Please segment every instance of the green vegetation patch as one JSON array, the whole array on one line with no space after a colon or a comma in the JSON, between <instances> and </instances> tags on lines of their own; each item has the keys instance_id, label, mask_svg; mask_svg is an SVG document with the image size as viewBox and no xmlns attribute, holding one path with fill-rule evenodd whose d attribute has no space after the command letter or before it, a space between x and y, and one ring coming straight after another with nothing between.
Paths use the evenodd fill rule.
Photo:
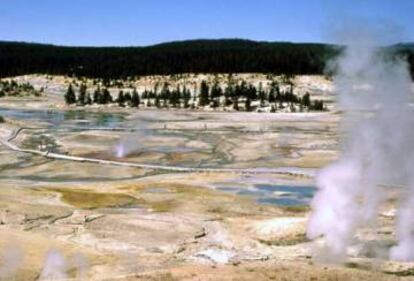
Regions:
<instances>
[{"instance_id":1,"label":"green vegetation patch","mask_svg":"<svg viewBox=\"0 0 414 281\"><path fill-rule=\"evenodd\" d=\"M156 212L169 212L176 208L180 203L176 200L171 199L151 200L146 200L129 195L120 193L104 193L75 189L63 189L59 188L51 190L61 194L61 200L64 202L77 208L85 209L106 208L110 208L141 207L150 209Z\"/></svg>"},{"instance_id":2,"label":"green vegetation patch","mask_svg":"<svg viewBox=\"0 0 414 281\"><path fill-rule=\"evenodd\" d=\"M54 191L61 193L61 200L66 203L78 208L87 209L91 209L109 207L109 208L122 207L129 207L142 205L145 202L142 200L126 194L112 193L99 193L91 191L78 190L74 189L55 189Z\"/></svg>"}]
</instances>

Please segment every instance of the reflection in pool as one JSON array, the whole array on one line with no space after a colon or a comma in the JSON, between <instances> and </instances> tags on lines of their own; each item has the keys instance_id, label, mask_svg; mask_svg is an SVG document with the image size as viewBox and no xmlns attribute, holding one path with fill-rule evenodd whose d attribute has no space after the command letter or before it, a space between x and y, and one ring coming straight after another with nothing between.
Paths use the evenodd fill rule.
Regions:
<instances>
[{"instance_id":1,"label":"reflection in pool","mask_svg":"<svg viewBox=\"0 0 414 281\"><path fill-rule=\"evenodd\" d=\"M222 185L218 184L217 189L222 191L229 192L240 195L248 196L254 198L258 203L262 204L266 204L286 206L304 206L309 204L316 190L314 186L286 185L257 184L251 186L239 185L235 184L230 186L228 185Z\"/></svg>"}]
</instances>

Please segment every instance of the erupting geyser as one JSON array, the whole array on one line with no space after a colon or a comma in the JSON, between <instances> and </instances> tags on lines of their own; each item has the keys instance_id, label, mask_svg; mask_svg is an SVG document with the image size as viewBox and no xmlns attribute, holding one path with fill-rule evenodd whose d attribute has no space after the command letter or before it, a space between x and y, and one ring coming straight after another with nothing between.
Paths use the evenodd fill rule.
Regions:
<instances>
[{"instance_id":1,"label":"erupting geyser","mask_svg":"<svg viewBox=\"0 0 414 281\"><path fill-rule=\"evenodd\" d=\"M370 32L362 32L359 26L356 32L347 32L346 44L335 64L334 84L340 108L344 113L342 124L345 137L342 146L340 159L322 170L317 177L318 191L312 203L312 212L307 231L308 238L313 239L324 236L325 245L330 257L345 258L347 249L351 244L358 228L374 222L378 215L379 208L387 197L387 186L396 185L401 186L397 221L396 226L397 246L391 248L389 257L394 260L410 261L414 259L414 172L414 150L413 113L409 105L412 93L412 83L406 62L385 53Z\"/></svg>"}]
</instances>

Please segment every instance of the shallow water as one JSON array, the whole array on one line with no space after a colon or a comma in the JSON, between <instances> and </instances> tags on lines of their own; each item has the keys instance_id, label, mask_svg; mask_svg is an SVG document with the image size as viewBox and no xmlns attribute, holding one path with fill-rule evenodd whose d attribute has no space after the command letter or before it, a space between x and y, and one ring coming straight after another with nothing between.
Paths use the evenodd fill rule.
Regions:
<instances>
[{"instance_id":1,"label":"shallow water","mask_svg":"<svg viewBox=\"0 0 414 281\"><path fill-rule=\"evenodd\" d=\"M284 206L305 206L309 204L316 190L317 189L313 186L285 185L259 184L255 184L251 186L247 186L242 184L222 185L218 184L216 188L219 190L253 198L260 204L266 204Z\"/></svg>"},{"instance_id":2,"label":"shallow water","mask_svg":"<svg viewBox=\"0 0 414 281\"><path fill-rule=\"evenodd\" d=\"M0 115L6 117L21 120L25 120L38 121L50 124L52 126L69 125L73 125L77 127L96 127L111 128L119 126L124 121L124 117L122 114L110 113L99 113L73 110L69 111L47 110L34 110L18 109L0 108Z\"/></svg>"},{"instance_id":3,"label":"shallow water","mask_svg":"<svg viewBox=\"0 0 414 281\"><path fill-rule=\"evenodd\" d=\"M258 203L263 204L270 205L289 206L305 206L309 204L309 202L305 202L302 200L297 199L293 198L259 198L257 201Z\"/></svg>"},{"instance_id":4,"label":"shallow water","mask_svg":"<svg viewBox=\"0 0 414 281\"><path fill-rule=\"evenodd\" d=\"M315 191L315 187L311 186L303 186L289 185L291 186L285 185L280 185L262 184L258 184L254 186L256 189L267 192L279 193L290 193L299 196L307 198L312 198Z\"/></svg>"}]
</instances>

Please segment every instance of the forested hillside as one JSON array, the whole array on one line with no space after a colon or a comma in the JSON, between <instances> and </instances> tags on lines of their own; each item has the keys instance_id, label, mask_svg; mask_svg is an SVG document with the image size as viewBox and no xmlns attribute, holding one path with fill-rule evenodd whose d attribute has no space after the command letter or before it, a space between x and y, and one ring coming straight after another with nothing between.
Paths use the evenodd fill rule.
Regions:
<instances>
[{"instance_id":1,"label":"forested hillside","mask_svg":"<svg viewBox=\"0 0 414 281\"><path fill-rule=\"evenodd\" d=\"M146 47L64 47L49 45L9 42L0 42L0 73L1 77L33 73L41 73L67 75L78 75L90 77L111 78L121 78L138 75L189 73L232 73L255 72L283 74L319 74L323 72L325 60L333 55L334 51L331 47L321 44L266 43L243 40L196 40L167 43Z\"/></svg>"},{"instance_id":2,"label":"forested hillside","mask_svg":"<svg viewBox=\"0 0 414 281\"><path fill-rule=\"evenodd\" d=\"M281 42L260 42L235 39L233 40L196 40L167 43L145 47L66 47L40 44L11 42L0 42L0 77L13 76L34 73L39 73L61 75L70 75L105 78L125 78L129 76L161 74L194 73L236 73L255 72L281 74L322 74L327 60L338 52L338 48L332 45L318 44L305 44ZM399 52L409 56L412 72L414 63L413 50L407 45L402 45L397 48Z\"/></svg>"}]
</instances>

